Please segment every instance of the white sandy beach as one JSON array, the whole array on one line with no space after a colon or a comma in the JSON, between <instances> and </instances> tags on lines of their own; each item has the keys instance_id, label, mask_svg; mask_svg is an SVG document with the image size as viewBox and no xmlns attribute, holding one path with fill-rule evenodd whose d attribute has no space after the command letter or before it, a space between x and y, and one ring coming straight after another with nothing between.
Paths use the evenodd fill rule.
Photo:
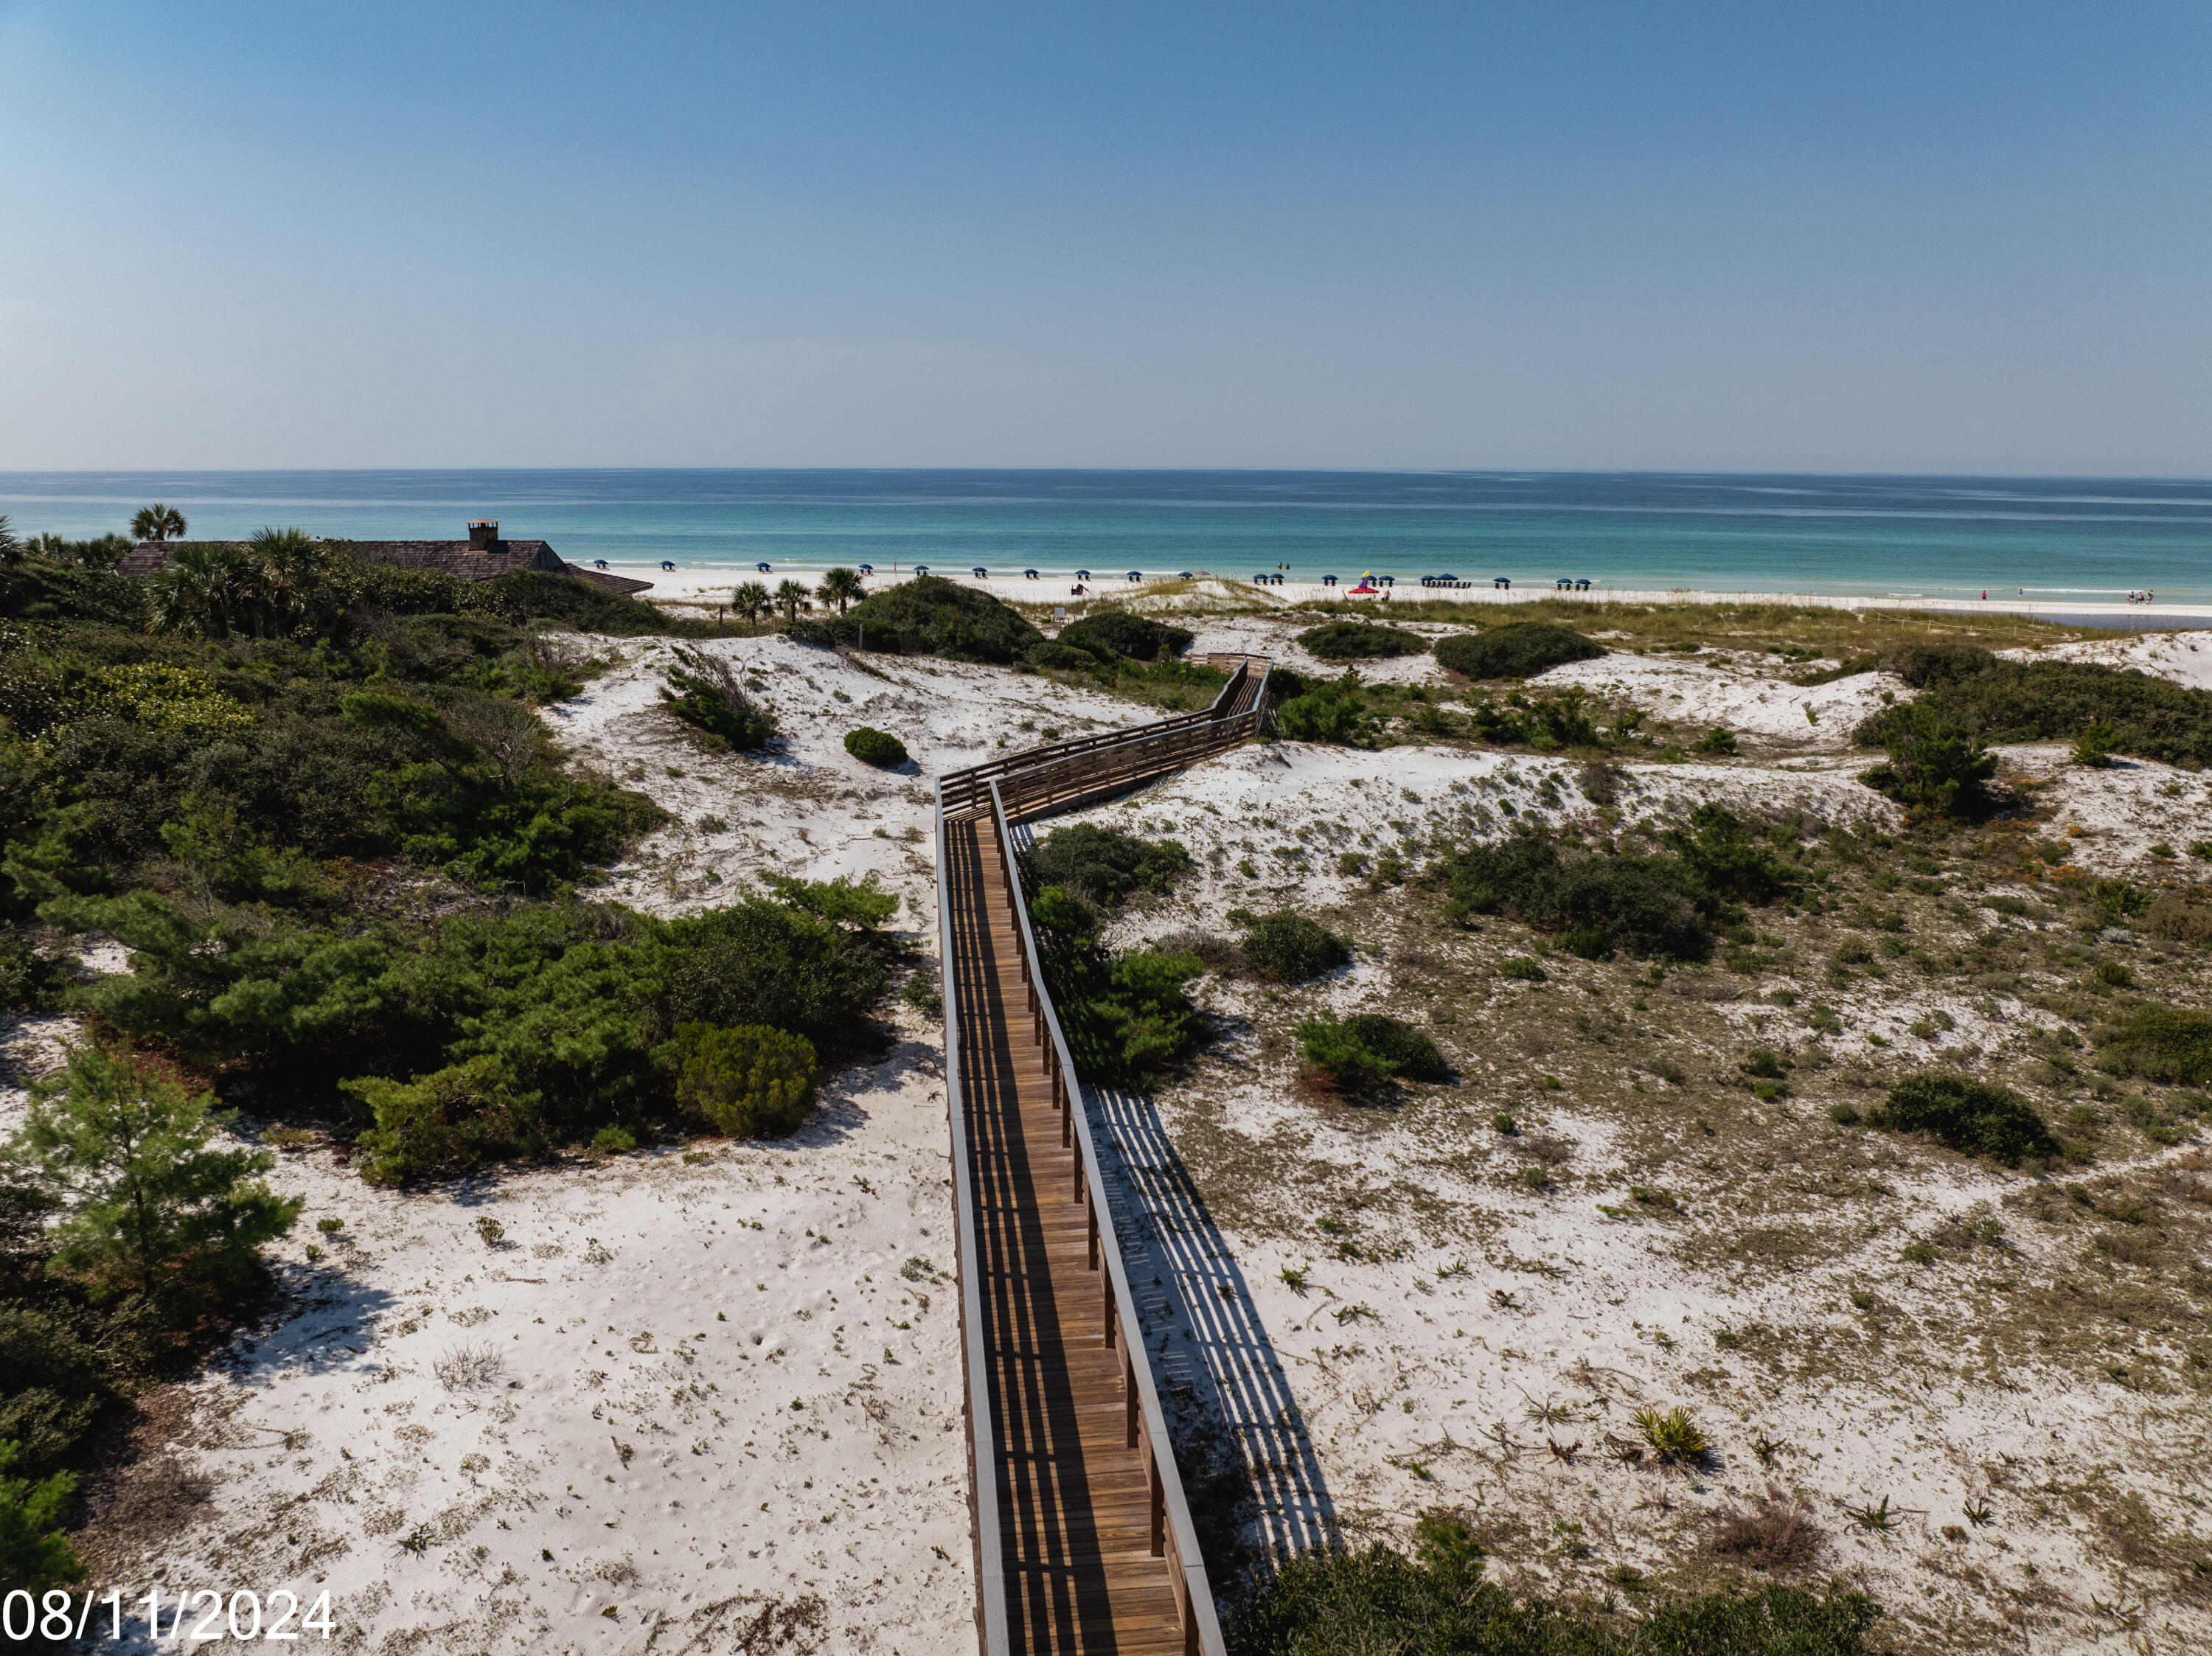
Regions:
<instances>
[{"instance_id":1,"label":"white sandy beach","mask_svg":"<svg viewBox=\"0 0 2212 1656\"><path fill-rule=\"evenodd\" d=\"M1855 610L1894 610L1965 615L1995 614L2062 619L2076 625L2109 624L2118 629L2203 625L2212 616L2212 604L2106 602L2019 597L1994 590L1987 601L1886 593L1849 594L1680 589L1652 590L1594 586L1587 592L1564 591L1536 584L1496 591L1486 582L1459 589L1424 589L1409 580L1376 595L1352 598L1355 573L1333 589L1314 581L1261 586L1246 578L1199 576L1200 589L1206 601L1230 600L1263 610L1289 609L1304 603L1357 601L1397 615L1417 615L1423 602L1510 605L1553 600L1592 604L1759 604ZM1119 573L1099 572L1082 598L1074 595L1069 576L1025 579L1018 572L996 571L979 579L964 568L933 566L930 573L985 591L1008 603L1066 605L1189 591L1172 575L1148 574L1143 581L1129 582ZM655 564L611 565L610 572L653 582L647 597L655 602L711 606L726 601L736 584L757 579L772 588L787 577L813 587L820 571L796 569L764 574L726 568L660 570ZM913 573L880 570L866 579L872 590L911 580Z\"/></svg>"}]
</instances>

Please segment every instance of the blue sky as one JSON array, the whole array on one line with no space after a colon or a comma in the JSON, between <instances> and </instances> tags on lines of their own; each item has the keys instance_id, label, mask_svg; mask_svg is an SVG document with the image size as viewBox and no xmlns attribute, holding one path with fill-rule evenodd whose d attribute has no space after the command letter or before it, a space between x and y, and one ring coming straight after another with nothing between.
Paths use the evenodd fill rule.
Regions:
<instances>
[{"instance_id":1,"label":"blue sky","mask_svg":"<svg viewBox=\"0 0 2212 1656\"><path fill-rule=\"evenodd\" d=\"M0 0L0 466L1059 464L1882 470L2212 476L2212 9L2199 4L1597 5L836 4L143 3Z\"/></svg>"}]
</instances>

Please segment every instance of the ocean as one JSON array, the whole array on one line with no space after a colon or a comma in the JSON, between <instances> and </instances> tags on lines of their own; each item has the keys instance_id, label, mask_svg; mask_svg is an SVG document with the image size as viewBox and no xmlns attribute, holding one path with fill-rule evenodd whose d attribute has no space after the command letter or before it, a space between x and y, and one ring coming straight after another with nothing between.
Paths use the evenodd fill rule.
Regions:
<instances>
[{"instance_id":1,"label":"ocean","mask_svg":"<svg viewBox=\"0 0 2212 1656\"><path fill-rule=\"evenodd\" d=\"M0 473L0 508L18 534L52 531L76 538L126 529L136 508L157 500L185 512L192 537L239 537L270 525L340 538L461 538L469 518L495 517L507 537L546 539L567 559L651 576L665 559L691 573L810 574L839 563L961 573L979 564L996 573L1209 573L1242 579L1280 569L1295 580L1448 573L1481 583L1506 575L1519 587L1585 578L1596 588L1793 592L2108 602L2146 588L2166 603L2212 604L2212 482L2199 481L1662 474L1113 471L636 470Z\"/></svg>"}]
</instances>

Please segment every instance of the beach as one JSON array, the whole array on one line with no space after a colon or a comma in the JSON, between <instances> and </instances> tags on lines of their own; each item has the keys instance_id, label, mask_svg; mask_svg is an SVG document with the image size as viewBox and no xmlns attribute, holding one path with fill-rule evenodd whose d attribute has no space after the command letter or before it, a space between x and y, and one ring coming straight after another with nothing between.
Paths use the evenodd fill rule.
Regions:
<instances>
[{"instance_id":1,"label":"beach","mask_svg":"<svg viewBox=\"0 0 2212 1656\"><path fill-rule=\"evenodd\" d=\"M1423 605L1465 604L1511 605L1553 601L1591 605L1721 604L1969 615L2018 615L2067 625L2122 630L2212 627L2212 604L2137 604L1991 596L1987 601L1875 593L1844 594L1781 591L1598 588L1578 592L1545 586L1425 588L1409 583L1355 597L1349 581L1331 588L1318 582L1291 582L1277 585L1216 577L1093 579L1080 597L1070 576L1026 578L1018 573L975 577L968 571L934 567L930 573L985 591L1006 603L1070 607L1095 603L1148 599L1153 604L1237 602L1261 610L1289 610L1304 604L1354 602L1419 621ZM658 566L609 561L608 572L653 583L646 597L656 603L708 607L726 602L735 585L751 579L773 589L786 579L797 579L811 587L818 574L805 571L660 570ZM866 578L872 591L915 579L914 571L878 572Z\"/></svg>"}]
</instances>

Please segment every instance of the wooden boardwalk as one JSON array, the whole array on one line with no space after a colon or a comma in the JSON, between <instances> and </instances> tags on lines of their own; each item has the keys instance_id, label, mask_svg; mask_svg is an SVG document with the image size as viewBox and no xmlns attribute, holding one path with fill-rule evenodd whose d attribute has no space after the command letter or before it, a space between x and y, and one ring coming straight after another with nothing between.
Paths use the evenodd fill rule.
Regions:
<instances>
[{"instance_id":1,"label":"wooden boardwalk","mask_svg":"<svg viewBox=\"0 0 2212 1656\"><path fill-rule=\"evenodd\" d=\"M1007 867L1012 822L1110 794L1234 744L1260 729L1267 664L1233 658L1231 680L1210 711L1034 750L941 779L939 787L939 888L956 1199L959 1210L963 1363L982 1656L1088 1652L1150 1656L1220 1656L1221 1636L1119 1251L1080 1092Z\"/></svg>"},{"instance_id":2,"label":"wooden boardwalk","mask_svg":"<svg viewBox=\"0 0 2212 1656\"><path fill-rule=\"evenodd\" d=\"M952 885L962 1094L965 1101L989 1392L996 1429L998 1502L1010 1634L1015 1650L1182 1653L1186 1647L1167 1562L1154 1552L1153 1490L1132 1429L1132 1406L1113 1330L1111 1289L1099 1258L1095 1218L1052 1087L1044 1045L1028 1015L1020 949L995 836L983 822L948 823L949 882Z\"/></svg>"}]
</instances>

